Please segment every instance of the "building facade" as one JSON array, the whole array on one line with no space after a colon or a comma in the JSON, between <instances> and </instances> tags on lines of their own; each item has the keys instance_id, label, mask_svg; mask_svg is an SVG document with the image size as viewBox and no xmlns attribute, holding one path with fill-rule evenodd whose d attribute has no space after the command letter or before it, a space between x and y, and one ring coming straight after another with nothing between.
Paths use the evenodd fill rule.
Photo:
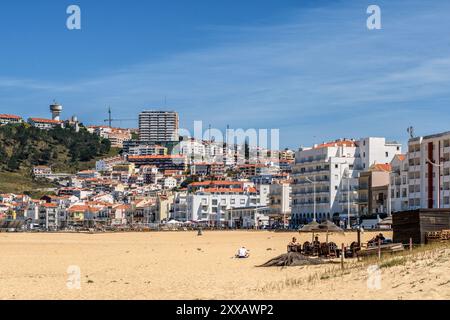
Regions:
<instances>
[{"instance_id":1,"label":"building facade","mask_svg":"<svg viewBox=\"0 0 450 320\"><path fill-rule=\"evenodd\" d=\"M171 111L142 111L139 116L139 140L143 141L164 142L171 142L179 140L179 120L178 113Z\"/></svg>"},{"instance_id":2,"label":"building facade","mask_svg":"<svg viewBox=\"0 0 450 320\"><path fill-rule=\"evenodd\" d=\"M293 171L292 200L292 214L291 225L295 227L313 220L339 219L348 223L348 216L353 220L358 217L358 200L359 174L375 163L390 163L394 156L401 153L401 145L394 142L386 142L385 138L377 138L369 137L357 141L353 140L342 139L308 148L302 148L296 153Z\"/></svg>"},{"instance_id":3,"label":"building facade","mask_svg":"<svg viewBox=\"0 0 450 320\"><path fill-rule=\"evenodd\" d=\"M421 208L425 209L438 208L450 208L450 131L438 134L421 137L411 138L408 143L408 180L409 186L408 190L409 196L409 208L414 209Z\"/></svg>"},{"instance_id":4,"label":"building facade","mask_svg":"<svg viewBox=\"0 0 450 320\"><path fill-rule=\"evenodd\" d=\"M391 200L390 209L391 213L405 211L409 209L409 194L408 190L409 186L408 177L408 160L407 155L396 155L391 163L390 184L390 202Z\"/></svg>"}]
</instances>

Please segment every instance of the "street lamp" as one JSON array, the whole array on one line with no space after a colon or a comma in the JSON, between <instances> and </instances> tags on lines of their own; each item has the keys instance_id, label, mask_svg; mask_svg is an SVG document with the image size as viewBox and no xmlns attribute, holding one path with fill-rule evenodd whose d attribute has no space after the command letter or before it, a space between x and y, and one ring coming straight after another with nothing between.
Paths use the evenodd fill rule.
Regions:
<instances>
[{"instance_id":1,"label":"street lamp","mask_svg":"<svg viewBox=\"0 0 450 320\"><path fill-rule=\"evenodd\" d=\"M345 176L347 180L347 206L348 220L347 229L351 229L351 225L350 208L350 173L348 168L345 168L344 173Z\"/></svg>"},{"instance_id":2,"label":"street lamp","mask_svg":"<svg viewBox=\"0 0 450 320\"><path fill-rule=\"evenodd\" d=\"M313 193L314 199L313 216L313 221L316 222L316 181L313 181L307 177L306 176L305 180L310 183L313 184Z\"/></svg>"}]
</instances>

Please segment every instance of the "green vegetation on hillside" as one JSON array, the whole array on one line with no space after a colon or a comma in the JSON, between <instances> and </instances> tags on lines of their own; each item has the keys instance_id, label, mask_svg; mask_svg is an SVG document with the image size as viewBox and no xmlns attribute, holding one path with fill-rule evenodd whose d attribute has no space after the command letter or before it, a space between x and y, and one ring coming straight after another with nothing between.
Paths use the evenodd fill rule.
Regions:
<instances>
[{"instance_id":1,"label":"green vegetation on hillside","mask_svg":"<svg viewBox=\"0 0 450 320\"><path fill-rule=\"evenodd\" d=\"M34 181L31 174L33 166L40 165L50 166L54 172L71 173L95 167L95 161L101 158L118 154L118 150L111 148L110 141L89 133L84 127L78 133L72 128L57 128L47 131L38 129L25 124L19 125L8 125L0 127L0 192L15 192L34 191L37 187L42 188L52 187L49 183Z\"/></svg>"},{"instance_id":2,"label":"green vegetation on hillside","mask_svg":"<svg viewBox=\"0 0 450 320\"><path fill-rule=\"evenodd\" d=\"M23 194L27 194L36 198L41 198L39 197L45 194L49 194L47 189L56 187L51 183L43 180L36 181L26 172L0 172L0 193L8 193Z\"/></svg>"}]
</instances>

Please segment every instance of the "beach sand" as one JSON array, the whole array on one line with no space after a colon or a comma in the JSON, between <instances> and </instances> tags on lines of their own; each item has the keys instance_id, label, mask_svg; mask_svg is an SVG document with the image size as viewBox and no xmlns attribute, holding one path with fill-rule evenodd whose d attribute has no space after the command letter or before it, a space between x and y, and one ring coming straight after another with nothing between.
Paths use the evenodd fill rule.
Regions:
<instances>
[{"instance_id":1,"label":"beach sand","mask_svg":"<svg viewBox=\"0 0 450 320\"><path fill-rule=\"evenodd\" d=\"M312 238L310 234L244 231L218 232L204 231L203 236L197 236L196 232L122 233L100 234L60 234L0 233L0 299L216 299L220 300L237 299L424 299L432 298L450 299L450 250L441 250L429 259L425 258L402 265L382 269L381 290L369 290L367 286L367 272L364 268L346 272L332 277L322 275L325 271L339 266L329 265L281 268L259 268L255 266L286 252L286 246L292 236L296 236L301 243ZM81 289L71 289L67 287L69 266L78 266L81 271ZM330 241L348 244L356 240L356 233L330 234ZM251 250L250 259L235 259L234 254L242 244ZM364 242L373 237L374 233L366 232L362 235ZM320 240L326 240L323 233ZM392 233L385 233L388 238Z\"/></svg>"}]
</instances>

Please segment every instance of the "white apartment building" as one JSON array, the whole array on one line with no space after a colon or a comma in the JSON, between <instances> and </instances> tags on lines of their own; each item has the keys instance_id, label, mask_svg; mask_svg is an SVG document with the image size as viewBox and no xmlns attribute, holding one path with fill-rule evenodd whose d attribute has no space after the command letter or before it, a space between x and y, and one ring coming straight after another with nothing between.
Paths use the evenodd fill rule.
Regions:
<instances>
[{"instance_id":1,"label":"white apartment building","mask_svg":"<svg viewBox=\"0 0 450 320\"><path fill-rule=\"evenodd\" d=\"M206 189L193 194L189 194L186 201L187 215L186 220L205 222L212 225L217 225L220 218L220 223L225 223L229 224L227 213L229 209L239 208L258 207L265 204L265 200L261 201L260 197L255 188L250 188L246 190L224 189Z\"/></svg>"},{"instance_id":2,"label":"white apartment building","mask_svg":"<svg viewBox=\"0 0 450 320\"><path fill-rule=\"evenodd\" d=\"M48 230L56 230L59 226L59 220L60 210L57 204L51 203L44 203L39 206L39 224L41 228Z\"/></svg>"},{"instance_id":3,"label":"white apartment building","mask_svg":"<svg viewBox=\"0 0 450 320\"><path fill-rule=\"evenodd\" d=\"M409 187L408 191L409 195L409 209L426 208L450 208L450 132L443 133L410 139L408 145L408 162L409 168L408 173Z\"/></svg>"},{"instance_id":4,"label":"white apartment building","mask_svg":"<svg viewBox=\"0 0 450 320\"><path fill-rule=\"evenodd\" d=\"M52 174L52 170L50 167L46 166L36 166L34 167L33 168L33 175L38 178L45 177Z\"/></svg>"},{"instance_id":5,"label":"white apartment building","mask_svg":"<svg viewBox=\"0 0 450 320\"><path fill-rule=\"evenodd\" d=\"M286 225L291 214L291 187L289 181L283 181L279 183L270 184L269 200L270 214L271 218L275 221L281 221Z\"/></svg>"},{"instance_id":6,"label":"white apartment building","mask_svg":"<svg viewBox=\"0 0 450 320\"><path fill-rule=\"evenodd\" d=\"M49 130L58 127L64 127L64 123L62 121L56 120L47 119L39 118L29 118L28 121L29 124L39 129L44 130Z\"/></svg>"},{"instance_id":7,"label":"white apartment building","mask_svg":"<svg viewBox=\"0 0 450 320\"><path fill-rule=\"evenodd\" d=\"M201 163L205 161L206 159L206 150L205 146L202 141L200 141L193 139L189 139L180 142L177 147L180 155L185 155L191 164L196 163Z\"/></svg>"},{"instance_id":8,"label":"white apartment building","mask_svg":"<svg viewBox=\"0 0 450 320\"><path fill-rule=\"evenodd\" d=\"M139 116L139 140L147 142L147 141L158 142L171 142L179 140L179 118L178 113L171 111L143 111Z\"/></svg>"},{"instance_id":9,"label":"white apartment building","mask_svg":"<svg viewBox=\"0 0 450 320\"><path fill-rule=\"evenodd\" d=\"M166 189L173 189L177 187L177 180L175 178L171 177L166 177L163 182L162 185L163 188Z\"/></svg>"},{"instance_id":10,"label":"white apartment building","mask_svg":"<svg viewBox=\"0 0 450 320\"><path fill-rule=\"evenodd\" d=\"M409 200L408 193L409 186L408 179L408 160L406 155L399 154L395 156L391 163L390 183L389 187L390 199L390 209L391 213L394 212L405 211L409 209Z\"/></svg>"},{"instance_id":11,"label":"white apartment building","mask_svg":"<svg viewBox=\"0 0 450 320\"><path fill-rule=\"evenodd\" d=\"M159 155L167 155L168 149L165 147L157 145L139 145L137 146L131 147L129 148L127 153L128 155L137 156Z\"/></svg>"},{"instance_id":12,"label":"white apartment building","mask_svg":"<svg viewBox=\"0 0 450 320\"><path fill-rule=\"evenodd\" d=\"M362 164L362 169L367 170L374 164L385 164L391 162L395 155L401 154L401 144L394 142L387 142L384 137L369 137L367 138L360 139L357 143Z\"/></svg>"},{"instance_id":13,"label":"white apartment building","mask_svg":"<svg viewBox=\"0 0 450 320\"><path fill-rule=\"evenodd\" d=\"M185 190L181 192L176 192L174 196L174 199L172 209L171 219L175 219L175 220L184 222L188 221L187 206L187 202L188 194Z\"/></svg>"},{"instance_id":14,"label":"white apartment building","mask_svg":"<svg viewBox=\"0 0 450 320\"><path fill-rule=\"evenodd\" d=\"M113 157L102 159L96 162L96 171L101 172L112 171L113 167L114 166L120 164L124 162L124 159L120 156L116 156L114 157Z\"/></svg>"},{"instance_id":15,"label":"white apartment building","mask_svg":"<svg viewBox=\"0 0 450 320\"><path fill-rule=\"evenodd\" d=\"M336 141L315 146L311 148L302 148L296 153L293 171L292 200L292 213L291 226L296 227L315 218L322 221L327 219L331 220L334 216L339 215L340 219L346 221L349 213L352 218L358 217L357 189L359 173L370 168L374 163L390 163L395 155L401 153L401 144L386 142L385 138L377 138L369 137L358 141L342 139Z\"/></svg>"}]
</instances>

